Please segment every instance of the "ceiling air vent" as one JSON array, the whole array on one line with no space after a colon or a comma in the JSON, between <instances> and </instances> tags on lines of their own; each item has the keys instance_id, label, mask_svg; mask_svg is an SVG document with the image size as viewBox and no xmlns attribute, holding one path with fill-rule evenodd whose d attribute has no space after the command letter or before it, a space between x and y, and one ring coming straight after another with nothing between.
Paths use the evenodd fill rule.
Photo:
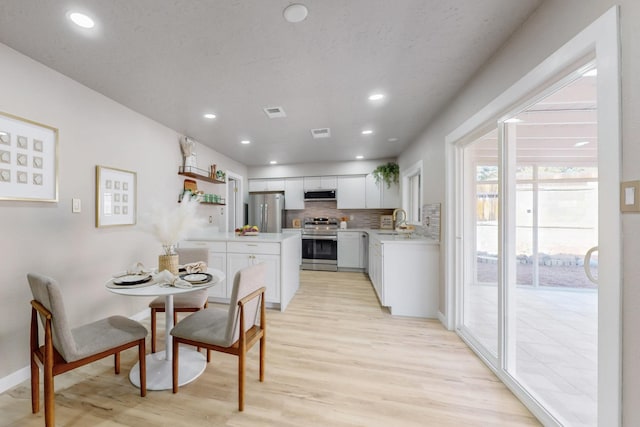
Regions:
<instances>
[{"instance_id":1,"label":"ceiling air vent","mask_svg":"<svg viewBox=\"0 0 640 427\"><path fill-rule=\"evenodd\" d=\"M322 138L329 138L330 136L330 128L320 128L316 129L311 129L311 133L314 139Z\"/></svg>"},{"instance_id":2,"label":"ceiling air vent","mask_svg":"<svg viewBox=\"0 0 640 427\"><path fill-rule=\"evenodd\" d=\"M281 118L286 117L286 114L282 107L267 107L263 108L263 110L268 117L272 119L275 118Z\"/></svg>"}]
</instances>

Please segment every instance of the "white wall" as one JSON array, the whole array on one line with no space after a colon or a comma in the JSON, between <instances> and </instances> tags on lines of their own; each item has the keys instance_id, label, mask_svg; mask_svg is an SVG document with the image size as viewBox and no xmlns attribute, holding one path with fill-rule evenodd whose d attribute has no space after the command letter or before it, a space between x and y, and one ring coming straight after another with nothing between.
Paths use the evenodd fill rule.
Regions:
<instances>
[{"instance_id":1,"label":"white wall","mask_svg":"<svg viewBox=\"0 0 640 427\"><path fill-rule=\"evenodd\" d=\"M2 262L0 275L0 379L29 365L29 326L31 297L26 278L27 272L37 272L57 278L61 286L71 324L78 325L112 314L133 315L146 309L149 299L117 296L105 290L104 283L112 273L125 269L136 260L150 266L156 264L161 247L154 237L142 231L140 225L95 229L95 165L103 165L137 172L138 214L147 213L154 202L174 208L184 179L176 173L182 160L177 133L63 76L0 44L0 63L3 69L0 84L0 111L59 128L59 176L60 190L58 203L0 201L0 258ZM199 165L217 164L220 169L229 169L246 177L246 167L200 145L197 149ZM71 198L81 198L83 211L77 215L71 212ZM209 216L209 209L221 209L201 206L198 211Z\"/></svg>"},{"instance_id":2,"label":"white wall","mask_svg":"<svg viewBox=\"0 0 640 427\"><path fill-rule=\"evenodd\" d=\"M640 129L640 80L636 77L640 69L640 30L637 24L640 20L640 3L636 0L623 0L616 3L605 0L582 1L578 0L547 0L477 74L435 121L429 124L416 142L399 156L398 162L402 170L421 158L424 162L425 186L423 193L425 203L444 202L445 168L445 136L500 94L615 4L620 4L621 40L622 100L623 119L622 124L622 180L640 180L640 146L637 142ZM640 324L640 265L636 260L640 251L640 214L625 214L622 219L624 240L623 253L623 317L623 421L625 426L640 425L640 407L634 403L640 399L640 366L638 359L640 352L640 337L636 332L636 325ZM440 310L445 314L444 293L444 282L441 278L440 289Z\"/></svg>"}]
</instances>

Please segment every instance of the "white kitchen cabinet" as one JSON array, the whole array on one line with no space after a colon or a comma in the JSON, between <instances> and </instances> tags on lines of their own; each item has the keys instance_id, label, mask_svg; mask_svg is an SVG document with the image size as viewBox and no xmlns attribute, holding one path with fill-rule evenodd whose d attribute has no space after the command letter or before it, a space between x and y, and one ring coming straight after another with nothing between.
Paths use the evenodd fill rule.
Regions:
<instances>
[{"instance_id":1,"label":"white kitchen cabinet","mask_svg":"<svg viewBox=\"0 0 640 427\"><path fill-rule=\"evenodd\" d=\"M267 266L267 271L265 280L266 290L265 294L266 302L275 303L280 303L280 289L279 285L280 281L279 275L280 271L280 256L276 255L268 255L244 253L245 254L235 253L229 253L227 259L227 267L230 277L235 277L235 274L240 270L255 264L265 263ZM230 281L230 285L227 288L228 295L230 296L232 289L233 281Z\"/></svg>"},{"instance_id":2,"label":"white kitchen cabinet","mask_svg":"<svg viewBox=\"0 0 640 427\"><path fill-rule=\"evenodd\" d=\"M287 178L284 183L285 185L284 189L285 193L285 209L290 210L301 210L305 208L304 199L304 178Z\"/></svg>"},{"instance_id":3,"label":"white kitchen cabinet","mask_svg":"<svg viewBox=\"0 0 640 427\"><path fill-rule=\"evenodd\" d=\"M376 183L372 174L368 174L365 179L366 183L365 195L366 201L366 208L374 209L383 208L388 208L392 209L400 207L400 199L399 184L392 183L388 188L385 182Z\"/></svg>"},{"instance_id":4,"label":"white kitchen cabinet","mask_svg":"<svg viewBox=\"0 0 640 427\"><path fill-rule=\"evenodd\" d=\"M371 232L369 239L369 275L381 305L388 307L392 315L396 315L431 318L437 318L438 306L439 256L439 245L422 242L404 242L400 240L381 240Z\"/></svg>"},{"instance_id":5,"label":"white kitchen cabinet","mask_svg":"<svg viewBox=\"0 0 640 427\"><path fill-rule=\"evenodd\" d=\"M369 254L368 273L381 305L385 306L382 283L382 270L383 266L382 259L382 246L380 240L373 234L369 234Z\"/></svg>"},{"instance_id":6,"label":"white kitchen cabinet","mask_svg":"<svg viewBox=\"0 0 640 427\"><path fill-rule=\"evenodd\" d=\"M285 179L249 179L249 192L274 191L285 191Z\"/></svg>"},{"instance_id":7,"label":"white kitchen cabinet","mask_svg":"<svg viewBox=\"0 0 640 427\"><path fill-rule=\"evenodd\" d=\"M218 269L225 273L225 279L220 283L210 287L208 293L209 297L218 298L228 298L231 296L227 292L227 287L228 277L226 272L227 268L226 243L222 242L190 241L185 241L180 243L180 248L201 248L206 247L209 251L207 260L202 260L206 262L208 267Z\"/></svg>"},{"instance_id":8,"label":"white kitchen cabinet","mask_svg":"<svg viewBox=\"0 0 640 427\"><path fill-rule=\"evenodd\" d=\"M355 175L350 176L341 176L337 178L337 209L362 209L366 208L365 189L366 191L366 181L365 176Z\"/></svg>"},{"instance_id":9,"label":"white kitchen cabinet","mask_svg":"<svg viewBox=\"0 0 640 427\"><path fill-rule=\"evenodd\" d=\"M349 232L347 231L338 231L338 268L349 269L360 269L361 259L361 233L356 231Z\"/></svg>"},{"instance_id":10,"label":"white kitchen cabinet","mask_svg":"<svg viewBox=\"0 0 640 427\"><path fill-rule=\"evenodd\" d=\"M211 267L219 269L226 273L226 282L210 288L210 299L215 302L229 303L235 275L240 269L256 263L263 262L267 263L266 298L268 305L284 311L299 288L301 257L301 233L297 231L271 235L267 233L256 236L237 236L227 233L222 233L197 240L189 240L180 242L180 248L194 248L205 247L209 248L209 256L208 263Z\"/></svg>"},{"instance_id":11,"label":"white kitchen cabinet","mask_svg":"<svg viewBox=\"0 0 640 427\"><path fill-rule=\"evenodd\" d=\"M304 190L331 190L337 188L337 176L316 176L314 177L304 177L303 181L304 183Z\"/></svg>"}]
</instances>

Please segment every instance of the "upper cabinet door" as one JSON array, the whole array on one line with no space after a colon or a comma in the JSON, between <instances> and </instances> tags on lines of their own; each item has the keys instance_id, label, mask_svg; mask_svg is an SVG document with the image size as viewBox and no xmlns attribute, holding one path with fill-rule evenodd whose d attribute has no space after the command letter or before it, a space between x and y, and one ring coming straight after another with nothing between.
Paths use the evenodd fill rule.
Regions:
<instances>
[{"instance_id":1,"label":"upper cabinet door","mask_svg":"<svg viewBox=\"0 0 640 427\"><path fill-rule=\"evenodd\" d=\"M285 191L284 179L249 179L249 192L272 191Z\"/></svg>"},{"instance_id":2,"label":"upper cabinet door","mask_svg":"<svg viewBox=\"0 0 640 427\"><path fill-rule=\"evenodd\" d=\"M337 209L361 209L366 208L365 188L366 188L365 176L341 176L337 178Z\"/></svg>"},{"instance_id":3,"label":"upper cabinet door","mask_svg":"<svg viewBox=\"0 0 640 427\"><path fill-rule=\"evenodd\" d=\"M337 188L337 176L317 176L315 177L304 177L304 190L332 190Z\"/></svg>"},{"instance_id":4,"label":"upper cabinet door","mask_svg":"<svg viewBox=\"0 0 640 427\"><path fill-rule=\"evenodd\" d=\"M366 204L366 208L373 209L377 209L381 207L381 191L372 174L368 174L366 177L366 193L365 198Z\"/></svg>"},{"instance_id":5,"label":"upper cabinet door","mask_svg":"<svg viewBox=\"0 0 640 427\"><path fill-rule=\"evenodd\" d=\"M303 178L287 178L285 181L285 209L290 210L301 210L305 208L304 199Z\"/></svg>"},{"instance_id":6,"label":"upper cabinet door","mask_svg":"<svg viewBox=\"0 0 640 427\"><path fill-rule=\"evenodd\" d=\"M372 174L368 174L366 177L366 208L374 209L379 208L396 208L400 207L400 198L399 185L393 182L388 188L385 182L376 183Z\"/></svg>"}]
</instances>

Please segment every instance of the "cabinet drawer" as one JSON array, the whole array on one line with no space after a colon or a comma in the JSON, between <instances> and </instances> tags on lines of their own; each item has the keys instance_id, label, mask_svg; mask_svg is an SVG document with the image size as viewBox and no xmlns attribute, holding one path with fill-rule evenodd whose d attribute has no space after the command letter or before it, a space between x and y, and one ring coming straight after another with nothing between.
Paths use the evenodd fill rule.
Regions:
<instances>
[{"instance_id":1,"label":"cabinet drawer","mask_svg":"<svg viewBox=\"0 0 640 427\"><path fill-rule=\"evenodd\" d=\"M261 254L269 254L280 255L280 243L267 243L245 242L227 242L227 251L231 253L238 253Z\"/></svg>"},{"instance_id":2,"label":"cabinet drawer","mask_svg":"<svg viewBox=\"0 0 640 427\"><path fill-rule=\"evenodd\" d=\"M226 252L226 248L227 242L211 241L184 241L180 243L179 247L184 248L203 248L205 247L209 249L209 251L216 252Z\"/></svg>"}]
</instances>

